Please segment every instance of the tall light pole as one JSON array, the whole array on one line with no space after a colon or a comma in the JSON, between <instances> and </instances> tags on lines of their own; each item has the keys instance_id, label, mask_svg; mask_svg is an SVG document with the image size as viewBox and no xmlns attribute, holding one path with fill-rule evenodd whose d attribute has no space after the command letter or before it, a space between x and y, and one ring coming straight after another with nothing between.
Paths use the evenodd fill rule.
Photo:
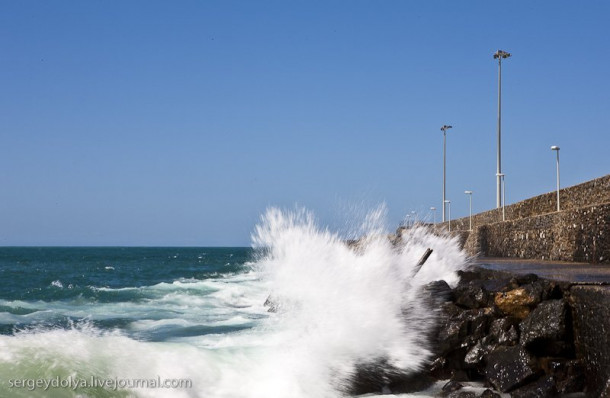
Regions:
<instances>
[{"instance_id":1,"label":"tall light pole","mask_svg":"<svg viewBox=\"0 0 610 398\"><path fill-rule=\"evenodd\" d=\"M500 174L502 173L501 168L501 60L511 56L511 54L507 52L501 50L497 50L494 54L494 59L498 59L498 107L497 130L497 170L496 174L497 178L497 208L499 208L501 204L501 195L502 197Z\"/></svg>"},{"instance_id":2,"label":"tall light pole","mask_svg":"<svg viewBox=\"0 0 610 398\"><path fill-rule=\"evenodd\" d=\"M499 173L498 176L499 179L501 179L502 185L502 194L503 192L502 199L502 220L505 221L505 175L501 173Z\"/></svg>"},{"instance_id":3,"label":"tall light pole","mask_svg":"<svg viewBox=\"0 0 610 398\"><path fill-rule=\"evenodd\" d=\"M447 204L448 204L449 212L449 232L451 232L451 201L449 200L444 200L444 205Z\"/></svg>"},{"instance_id":4,"label":"tall light pole","mask_svg":"<svg viewBox=\"0 0 610 398\"><path fill-rule=\"evenodd\" d=\"M440 130L443 131L443 183L442 198L443 202L442 213L442 221L445 222L446 220L445 214L446 192L446 131L453 127L450 125L443 125Z\"/></svg>"},{"instance_id":5,"label":"tall light pole","mask_svg":"<svg viewBox=\"0 0 610 398\"><path fill-rule=\"evenodd\" d=\"M433 224L437 223L436 222L435 219L436 211L436 207L430 207L430 209L433 213Z\"/></svg>"},{"instance_id":6,"label":"tall light pole","mask_svg":"<svg viewBox=\"0 0 610 398\"><path fill-rule=\"evenodd\" d=\"M560 148L557 146L551 146L551 150L557 151L556 152L556 172L557 176L556 180L557 190L557 210L559 213L560 209L560 169L559 156L559 152Z\"/></svg>"},{"instance_id":7,"label":"tall light pole","mask_svg":"<svg viewBox=\"0 0 610 398\"><path fill-rule=\"evenodd\" d=\"M473 191L467 190L464 193L468 195L469 195L469 231L472 231L472 195Z\"/></svg>"}]
</instances>

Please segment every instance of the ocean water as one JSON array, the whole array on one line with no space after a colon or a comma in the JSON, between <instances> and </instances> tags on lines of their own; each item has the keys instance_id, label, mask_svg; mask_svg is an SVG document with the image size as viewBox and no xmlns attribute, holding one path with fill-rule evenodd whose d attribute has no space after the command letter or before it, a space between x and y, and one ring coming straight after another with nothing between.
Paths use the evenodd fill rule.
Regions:
<instances>
[{"instance_id":1,"label":"ocean water","mask_svg":"<svg viewBox=\"0 0 610 398\"><path fill-rule=\"evenodd\" d=\"M0 248L0 397L329 397L345 397L358 366L383 359L402 372L416 371L429 357L429 348L424 337L436 313L424 304L420 288L431 281L443 279L450 284L457 283L456 271L467 266L467 259L454 239L431 235L421 228L411 229L396 248L388 240L382 211L369 214L357 230L368 237L355 249L344 244L345 237L317 225L313 215L303 210L287 211L269 209L252 233L252 248L9 247ZM415 264L428 247L435 251L418 273ZM264 304L270 296L278 309L272 314ZM412 396L435 395L433 390Z\"/></svg>"}]
</instances>

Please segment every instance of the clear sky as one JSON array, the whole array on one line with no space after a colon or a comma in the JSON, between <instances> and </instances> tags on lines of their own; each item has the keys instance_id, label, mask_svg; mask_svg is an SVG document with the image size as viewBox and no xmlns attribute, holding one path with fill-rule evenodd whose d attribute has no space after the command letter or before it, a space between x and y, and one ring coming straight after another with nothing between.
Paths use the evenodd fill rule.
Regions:
<instances>
[{"instance_id":1,"label":"clear sky","mask_svg":"<svg viewBox=\"0 0 610 398\"><path fill-rule=\"evenodd\" d=\"M506 175L507 204L555 189L555 154L549 146L560 145L562 186L572 185L610 173L608 114L610 110L610 2L606 1L257 1L67 1L1 1L0 7L0 245L248 245L250 233L267 206L303 206L315 212L321 224L340 229L359 214L384 202L388 208L388 226L395 227L411 212L430 218L430 206L442 207L442 124L451 124L447 139L447 198L452 201L452 217L468 214L466 189L473 190L473 209L478 212L495 207L497 88L497 64L492 55L498 48L513 53L502 67L503 171Z\"/></svg>"}]
</instances>

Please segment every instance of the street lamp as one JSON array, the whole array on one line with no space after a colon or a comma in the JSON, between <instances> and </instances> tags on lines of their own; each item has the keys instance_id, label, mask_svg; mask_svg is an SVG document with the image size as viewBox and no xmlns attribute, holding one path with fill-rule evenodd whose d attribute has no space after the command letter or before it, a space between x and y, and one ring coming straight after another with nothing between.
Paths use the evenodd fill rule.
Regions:
<instances>
[{"instance_id":1,"label":"street lamp","mask_svg":"<svg viewBox=\"0 0 610 398\"><path fill-rule=\"evenodd\" d=\"M501 179L502 187L502 218L504 222L505 220L505 174L499 173L498 176L499 179Z\"/></svg>"},{"instance_id":2,"label":"street lamp","mask_svg":"<svg viewBox=\"0 0 610 398\"><path fill-rule=\"evenodd\" d=\"M496 172L497 180L497 208L499 208L501 203L501 194L502 196L500 176L501 172L501 60L511 56L511 54L507 52L501 50L497 50L494 54L494 59L498 59L498 107L497 130L497 174Z\"/></svg>"},{"instance_id":3,"label":"street lamp","mask_svg":"<svg viewBox=\"0 0 610 398\"><path fill-rule=\"evenodd\" d=\"M557 188L557 210L559 213L560 209L560 169L559 156L559 152L560 148L557 146L551 146L551 150L557 151L556 152L556 166L557 182L556 180Z\"/></svg>"},{"instance_id":4,"label":"street lamp","mask_svg":"<svg viewBox=\"0 0 610 398\"><path fill-rule=\"evenodd\" d=\"M448 204L449 214L448 213L449 219L448 224L449 228L449 232L451 232L451 201L449 200L444 200L444 205L447 204Z\"/></svg>"},{"instance_id":5,"label":"street lamp","mask_svg":"<svg viewBox=\"0 0 610 398\"><path fill-rule=\"evenodd\" d=\"M446 220L445 216L446 188L446 131L453 127L450 125L443 125L440 130L443 131L443 186L442 197L443 201L442 216L442 221L445 222Z\"/></svg>"},{"instance_id":6,"label":"street lamp","mask_svg":"<svg viewBox=\"0 0 610 398\"><path fill-rule=\"evenodd\" d=\"M436 211L436 207L430 207L430 209L433 213L433 224L435 224L435 217Z\"/></svg>"},{"instance_id":7,"label":"street lamp","mask_svg":"<svg viewBox=\"0 0 610 398\"><path fill-rule=\"evenodd\" d=\"M469 231L472 231L472 197L473 191L467 190L464 193L468 195L469 195Z\"/></svg>"}]
</instances>

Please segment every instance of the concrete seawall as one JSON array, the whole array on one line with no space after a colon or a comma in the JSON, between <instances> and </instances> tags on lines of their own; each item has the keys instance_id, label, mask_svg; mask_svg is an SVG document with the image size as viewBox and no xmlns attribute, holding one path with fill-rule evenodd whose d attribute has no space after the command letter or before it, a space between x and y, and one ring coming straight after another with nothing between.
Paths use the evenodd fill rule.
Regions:
<instances>
[{"instance_id":1,"label":"concrete seawall","mask_svg":"<svg viewBox=\"0 0 610 398\"><path fill-rule=\"evenodd\" d=\"M469 231L469 217L451 221L451 231L462 235L465 248L469 254L486 256L599 263L610 263L610 175L560 190L561 211L556 212L556 192L551 192L504 207L506 221L502 221L502 209L495 209L472 216L473 229ZM448 229L449 223L436 224L436 228Z\"/></svg>"}]
</instances>

